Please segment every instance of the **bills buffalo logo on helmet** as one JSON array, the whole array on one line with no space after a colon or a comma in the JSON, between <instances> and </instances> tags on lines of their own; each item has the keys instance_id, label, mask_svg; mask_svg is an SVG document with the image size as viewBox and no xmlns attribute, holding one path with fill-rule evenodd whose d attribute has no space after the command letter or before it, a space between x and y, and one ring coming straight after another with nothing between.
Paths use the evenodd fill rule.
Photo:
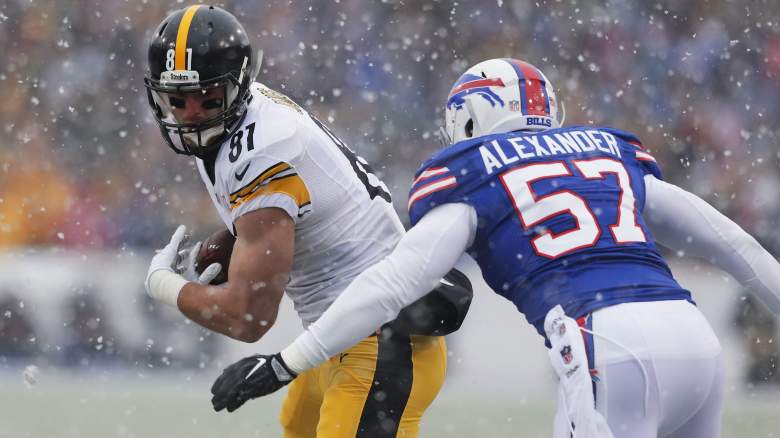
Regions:
<instances>
[{"instance_id":1,"label":"bills buffalo logo on helmet","mask_svg":"<svg viewBox=\"0 0 780 438\"><path fill-rule=\"evenodd\" d=\"M500 78L489 79L479 76L465 73L454 86L448 97L447 106L450 109L453 105L457 109L461 109L465 102L465 96L472 94L477 94L487 100L494 108L497 104L503 107L504 102L499 95L492 91L489 87L504 86L503 82Z\"/></svg>"}]
</instances>

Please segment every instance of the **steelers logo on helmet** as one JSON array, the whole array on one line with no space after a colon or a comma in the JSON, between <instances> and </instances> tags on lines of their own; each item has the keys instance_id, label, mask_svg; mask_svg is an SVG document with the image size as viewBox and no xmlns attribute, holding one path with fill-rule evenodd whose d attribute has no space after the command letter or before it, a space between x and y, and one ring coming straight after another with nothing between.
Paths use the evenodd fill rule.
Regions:
<instances>
[{"instance_id":1,"label":"steelers logo on helmet","mask_svg":"<svg viewBox=\"0 0 780 438\"><path fill-rule=\"evenodd\" d=\"M218 7L203 5L193 5L173 13L164 20L154 32L148 51L148 69L144 80L149 102L164 139L173 150L181 154L203 156L214 150L239 127L251 95L250 87L259 69L259 62L254 55L249 39L243 27L233 15Z\"/></svg>"},{"instance_id":2,"label":"steelers logo on helmet","mask_svg":"<svg viewBox=\"0 0 780 438\"><path fill-rule=\"evenodd\" d=\"M450 143L484 135L521 130L540 130L559 127L563 122L563 113L560 111L553 87L541 70L526 62L514 59L504 58L484 61L468 69L455 83L448 96L445 111L445 139Z\"/></svg>"}]
</instances>

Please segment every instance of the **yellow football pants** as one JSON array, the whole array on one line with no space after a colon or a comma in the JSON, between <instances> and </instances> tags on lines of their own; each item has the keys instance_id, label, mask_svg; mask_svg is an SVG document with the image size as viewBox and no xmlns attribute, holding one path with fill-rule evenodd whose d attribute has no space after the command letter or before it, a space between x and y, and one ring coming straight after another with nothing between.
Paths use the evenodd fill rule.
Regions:
<instances>
[{"instance_id":1,"label":"yellow football pants","mask_svg":"<svg viewBox=\"0 0 780 438\"><path fill-rule=\"evenodd\" d=\"M421 416L438 393L444 381L447 358L444 337L413 336L397 335L388 337L380 335L368 337L347 351L300 375L291 383L280 416L285 438L353 438L418 437Z\"/></svg>"}]
</instances>

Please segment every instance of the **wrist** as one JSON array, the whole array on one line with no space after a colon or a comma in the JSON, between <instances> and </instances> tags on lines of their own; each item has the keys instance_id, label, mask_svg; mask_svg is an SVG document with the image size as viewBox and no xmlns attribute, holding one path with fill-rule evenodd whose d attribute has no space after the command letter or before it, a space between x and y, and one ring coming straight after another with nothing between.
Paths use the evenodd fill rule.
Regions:
<instances>
[{"instance_id":1,"label":"wrist","mask_svg":"<svg viewBox=\"0 0 780 438\"><path fill-rule=\"evenodd\" d=\"M293 343L280 352L280 355L284 363L288 369L297 375L299 375L304 372L313 367L313 365L309 362L305 356L295 343Z\"/></svg>"},{"instance_id":2,"label":"wrist","mask_svg":"<svg viewBox=\"0 0 780 438\"><path fill-rule=\"evenodd\" d=\"M177 303L181 290L188 282L184 277L169 270L161 269L152 273L149 278L148 295L158 301L178 308Z\"/></svg>"},{"instance_id":3,"label":"wrist","mask_svg":"<svg viewBox=\"0 0 780 438\"><path fill-rule=\"evenodd\" d=\"M280 352L271 357L271 366L280 382L288 382L292 380L297 377L298 373L290 369L290 368L282 357Z\"/></svg>"}]
</instances>

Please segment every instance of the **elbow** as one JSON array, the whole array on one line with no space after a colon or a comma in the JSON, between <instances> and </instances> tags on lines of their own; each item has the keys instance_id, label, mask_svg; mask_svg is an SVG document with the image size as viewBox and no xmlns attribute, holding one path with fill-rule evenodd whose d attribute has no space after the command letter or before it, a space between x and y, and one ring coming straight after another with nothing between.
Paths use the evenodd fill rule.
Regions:
<instances>
[{"instance_id":1,"label":"elbow","mask_svg":"<svg viewBox=\"0 0 780 438\"><path fill-rule=\"evenodd\" d=\"M232 337L233 339L247 343L254 343L260 340L265 333L265 331L261 331L253 328L246 329L239 329L234 332Z\"/></svg>"},{"instance_id":2,"label":"elbow","mask_svg":"<svg viewBox=\"0 0 780 438\"><path fill-rule=\"evenodd\" d=\"M274 322L243 320L243 321L232 324L230 330L230 336L234 339L248 343L254 343L260 340L265 335Z\"/></svg>"},{"instance_id":3,"label":"elbow","mask_svg":"<svg viewBox=\"0 0 780 438\"><path fill-rule=\"evenodd\" d=\"M241 306L233 317L234 322L231 328L231 337L237 340L248 343L253 343L258 341L268 332L275 322L278 312L278 307L272 309L266 305L259 305L256 303L248 303L248 306Z\"/></svg>"}]
</instances>

